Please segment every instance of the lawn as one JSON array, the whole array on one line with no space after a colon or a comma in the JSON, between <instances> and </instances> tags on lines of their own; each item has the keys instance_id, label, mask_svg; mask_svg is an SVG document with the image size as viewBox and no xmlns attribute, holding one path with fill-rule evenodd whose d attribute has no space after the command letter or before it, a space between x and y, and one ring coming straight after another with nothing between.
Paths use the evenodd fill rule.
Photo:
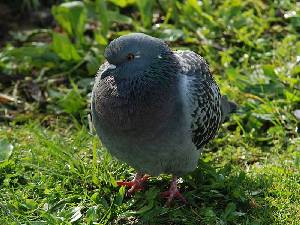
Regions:
<instances>
[{"instance_id":1,"label":"lawn","mask_svg":"<svg viewBox=\"0 0 300 225\"><path fill-rule=\"evenodd\" d=\"M167 0L117 0L50 1L46 4L39 0L5 1L0 6L3 19L0 23L8 29L0 37L0 224L148 224L152 225L211 224L300 224L300 118L296 118L295 111L300 109L300 4L293 1L236 0L232 1L192 0L183 1ZM170 175L151 177L145 189L130 197L126 197L126 190L115 185L117 180L130 179L135 173L134 169L112 157L102 145L89 124L89 112L90 94L95 74L104 59L103 52L107 44L116 37L131 32L143 32L164 40L174 49L191 49L206 58L223 94L238 104L238 110L221 128L216 138L205 147L195 171L182 177L179 188L190 204L184 205L179 201L174 201L171 207L164 207L165 199L160 198L160 193L168 188Z\"/></svg>"}]
</instances>

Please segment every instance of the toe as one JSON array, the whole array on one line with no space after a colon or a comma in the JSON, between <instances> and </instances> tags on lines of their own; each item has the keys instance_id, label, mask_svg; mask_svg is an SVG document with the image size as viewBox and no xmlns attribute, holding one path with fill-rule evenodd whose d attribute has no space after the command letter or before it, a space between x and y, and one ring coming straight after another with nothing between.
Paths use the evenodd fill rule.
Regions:
<instances>
[{"instance_id":1,"label":"toe","mask_svg":"<svg viewBox=\"0 0 300 225\"><path fill-rule=\"evenodd\" d=\"M134 183L133 181L117 181L117 185L120 186L133 187Z\"/></svg>"}]
</instances>

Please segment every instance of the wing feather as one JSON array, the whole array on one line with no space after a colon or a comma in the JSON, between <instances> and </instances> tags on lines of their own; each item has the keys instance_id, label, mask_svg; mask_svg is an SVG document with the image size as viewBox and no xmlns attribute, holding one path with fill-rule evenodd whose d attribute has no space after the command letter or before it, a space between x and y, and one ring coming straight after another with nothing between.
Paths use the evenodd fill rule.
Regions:
<instances>
[{"instance_id":1,"label":"wing feather","mask_svg":"<svg viewBox=\"0 0 300 225\"><path fill-rule=\"evenodd\" d=\"M189 111L187 110L191 119L192 141L199 150L214 137L221 123L221 97L219 89L209 70L209 68L206 62L202 57L191 51L178 51L176 53L181 67L180 76L184 76L183 80L187 81L183 90L187 98Z\"/></svg>"}]
</instances>

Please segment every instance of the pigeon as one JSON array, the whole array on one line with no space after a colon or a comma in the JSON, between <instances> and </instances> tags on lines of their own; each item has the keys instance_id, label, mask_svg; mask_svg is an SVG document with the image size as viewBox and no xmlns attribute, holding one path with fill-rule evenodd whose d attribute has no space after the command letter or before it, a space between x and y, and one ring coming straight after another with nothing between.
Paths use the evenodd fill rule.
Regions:
<instances>
[{"instance_id":1,"label":"pigeon","mask_svg":"<svg viewBox=\"0 0 300 225\"><path fill-rule=\"evenodd\" d=\"M236 108L235 103L228 101L226 96L221 96L219 88L212 75L204 58L192 51L173 51L163 40L141 33L131 33L120 37L112 41L106 48L104 54L107 61L99 67L92 92L91 103L92 121L98 136L103 144L113 156L135 168L137 172L132 181L119 181L117 185L131 187L128 191L129 195L138 190L143 189L143 185L150 176L157 176L161 174L169 174L173 176L169 190L161 194L167 198L167 205L176 197L186 203L185 199L178 189L177 178L195 170L203 146L213 139L221 125Z\"/></svg>"}]
</instances>

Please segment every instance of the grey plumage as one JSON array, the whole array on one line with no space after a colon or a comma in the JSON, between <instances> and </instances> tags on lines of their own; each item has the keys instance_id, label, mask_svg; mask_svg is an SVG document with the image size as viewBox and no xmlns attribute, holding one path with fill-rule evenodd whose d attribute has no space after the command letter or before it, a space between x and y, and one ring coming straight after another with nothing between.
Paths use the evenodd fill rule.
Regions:
<instances>
[{"instance_id":1,"label":"grey plumage","mask_svg":"<svg viewBox=\"0 0 300 225\"><path fill-rule=\"evenodd\" d=\"M166 173L181 175L193 170L196 168L201 148L214 137L224 118L228 116L234 108L226 98L222 98L218 87L214 80L204 59L192 51L182 51L174 52L161 40L142 34L129 34L112 41L105 51L105 56L108 61L101 66L98 72L93 90L91 107L93 120L96 131L102 142L114 156L132 166L140 172L155 175Z\"/></svg>"},{"instance_id":2,"label":"grey plumage","mask_svg":"<svg viewBox=\"0 0 300 225\"><path fill-rule=\"evenodd\" d=\"M190 110L192 118L191 120L192 136L193 143L196 145L197 149L199 149L211 140L214 136L220 125L222 116L221 113L220 100L221 98L219 89L212 76L210 72L207 64L205 60L201 57L195 53L191 51L186 51L182 52L175 53L178 57L178 61L180 62L181 68L180 72L183 77L182 80L186 80L187 84L187 88L186 93L189 99L188 100L189 104L187 106Z\"/></svg>"}]
</instances>

